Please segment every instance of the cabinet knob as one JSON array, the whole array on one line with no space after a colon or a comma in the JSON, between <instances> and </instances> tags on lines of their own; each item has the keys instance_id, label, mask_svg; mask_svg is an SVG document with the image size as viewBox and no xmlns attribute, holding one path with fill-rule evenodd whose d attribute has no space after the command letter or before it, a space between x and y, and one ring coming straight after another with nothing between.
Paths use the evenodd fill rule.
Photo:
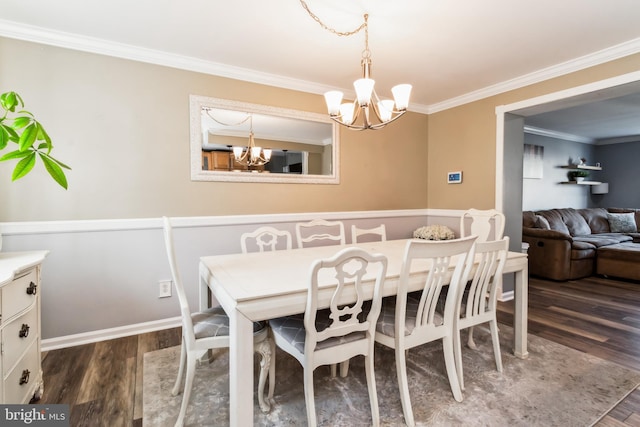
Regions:
<instances>
[{"instance_id":1,"label":"cabinet knob","mask_svg":"<svg viewBox=\"0 0 640 427\"><path fill-rule=\"evenodd\" d=\"M27 286L26 292L27 294L32 295L36 295L37 289L37 285L33 282L32 281L28 287Z\"/></svg>"},{"instance_id":2,"label":"cabinet knob","mask_svg":"<svg viewBox=\"0 0 640 427\"><path fill-rule=\"evenodd\" d=\"M28 369L24 369L22 373L19 384L22 385L27 384L29 381L30 372Z\"/></svg>"},{"instance_id":3,"label":"cabinet knob","mask_svg":"<svg viewBox=\"0 0 640 427\"><path fill-rule=\"evenodd\" d=\"M29 334L29 332L30 328L28 324L22 324L22 326L19 332L19 337L22 338L26 338Z\"/></svg>"}]
</instances>

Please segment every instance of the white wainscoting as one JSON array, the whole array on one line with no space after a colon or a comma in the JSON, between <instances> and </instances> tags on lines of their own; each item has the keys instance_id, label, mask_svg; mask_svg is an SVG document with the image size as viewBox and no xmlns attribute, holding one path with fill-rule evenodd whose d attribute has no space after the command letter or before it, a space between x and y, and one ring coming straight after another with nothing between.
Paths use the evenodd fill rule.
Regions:
<instances>
[{"instance_id":1,"label":"white wainscoting","mask_svg":"<svg viewBox=\"0 0 640 427\"><path fill-rule=\"evenodd\" d=\"M0 223L0 232L4 235L3 252L46 249L51 252L43 264L42 277L42 314L43 350L48 350L116 338L180 325L177 297L158 298L158 282L170 278L161 229L161 218L123 219ZM173 220L178 262L192 308L197 308L198 261L200 256L240 252L239 235L263 225L271 225L294 232L295 223L320 218L343 221L348 231L352 223L362 227L372 227L385 223L388 239L410 238L413 230L423 225L438 224L447 225L459 234L459 218L463 211L455 210L416 209L411 210L307 213L285 214L197 217L178 217Z\"/></svg>"}]
</instances>

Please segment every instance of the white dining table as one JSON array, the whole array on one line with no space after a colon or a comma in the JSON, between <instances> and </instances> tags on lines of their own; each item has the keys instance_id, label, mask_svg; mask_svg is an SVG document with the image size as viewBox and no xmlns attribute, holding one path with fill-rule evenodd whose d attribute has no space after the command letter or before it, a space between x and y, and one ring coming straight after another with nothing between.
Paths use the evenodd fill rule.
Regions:
<instances>
[{"instance_id":1,"label":"white dining table","mask_svg":"<svg viewBox=\"0 0 640 427\"><path fill-rule=\"evenodd\" d=\"M221 255L201 257L199 269L200 283L200 310L208 308L211 293L228 314L230 321L229 371L230 385L230 425L246 427L254 423L253 322L305 312L310 277L310 265L317 259L330 257L343 247L358 246L370 252L382 253L388 257L388 267L383 289L383 296L396 295L404 252L408 239L335 246L327 246L279 251ZM519 358L527 358L527 319L528 269L527 254L509 251L504 273L515 273L514 341L513 352ZM423 263L411 271L410 290L419 290L429 269ZM319 288L319 306L328 306L331 290ZM367 285L369 293L373 294L373 281Z\"/></svg>"}]
</instances>

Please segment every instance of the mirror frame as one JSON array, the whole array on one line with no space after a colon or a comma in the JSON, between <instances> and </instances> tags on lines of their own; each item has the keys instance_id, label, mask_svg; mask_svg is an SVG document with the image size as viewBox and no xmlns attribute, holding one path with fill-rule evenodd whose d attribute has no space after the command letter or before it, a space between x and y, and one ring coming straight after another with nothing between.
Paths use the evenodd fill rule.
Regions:
<instances>
[{"instance_id":1,"label":"mirror frame","mask_svg":"<svg viewBox=\"0 0 640 427\"><path fill-rule=\"evenodd\" d=\"M190 95L190 125L191 181L253 182L272 183L336 184L340 184L340 176L339 151L340 145L338 125L330 119L327 115L316 113L257 104L195 95ZM271 173L256 173L229 171L211 171L202 169L202 137L201 111L203 107L209 107L239 111L326 123L332 125L333 148L332 153L332 175L310 175Z\"/></svg>"}]
</instances>

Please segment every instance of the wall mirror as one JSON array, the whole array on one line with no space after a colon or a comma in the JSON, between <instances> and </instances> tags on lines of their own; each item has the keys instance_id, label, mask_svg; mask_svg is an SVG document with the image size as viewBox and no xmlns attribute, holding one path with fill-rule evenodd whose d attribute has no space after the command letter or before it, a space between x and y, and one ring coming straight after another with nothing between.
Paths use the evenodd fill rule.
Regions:
<instances>
[{"instance_id":1,"label":"wall mirror","mask_svg":"<svg viewBox=\"0 0 640 427\"><path fill-rule=\"evenodd\" d=\"M192 95L190 99L191 179L197 181L266 182L339 184L339 133L336 124L327 116L322 114L229 100ZM255 165L251 162L250 144L256 147Z\"/></svg>"}]
</instances>

